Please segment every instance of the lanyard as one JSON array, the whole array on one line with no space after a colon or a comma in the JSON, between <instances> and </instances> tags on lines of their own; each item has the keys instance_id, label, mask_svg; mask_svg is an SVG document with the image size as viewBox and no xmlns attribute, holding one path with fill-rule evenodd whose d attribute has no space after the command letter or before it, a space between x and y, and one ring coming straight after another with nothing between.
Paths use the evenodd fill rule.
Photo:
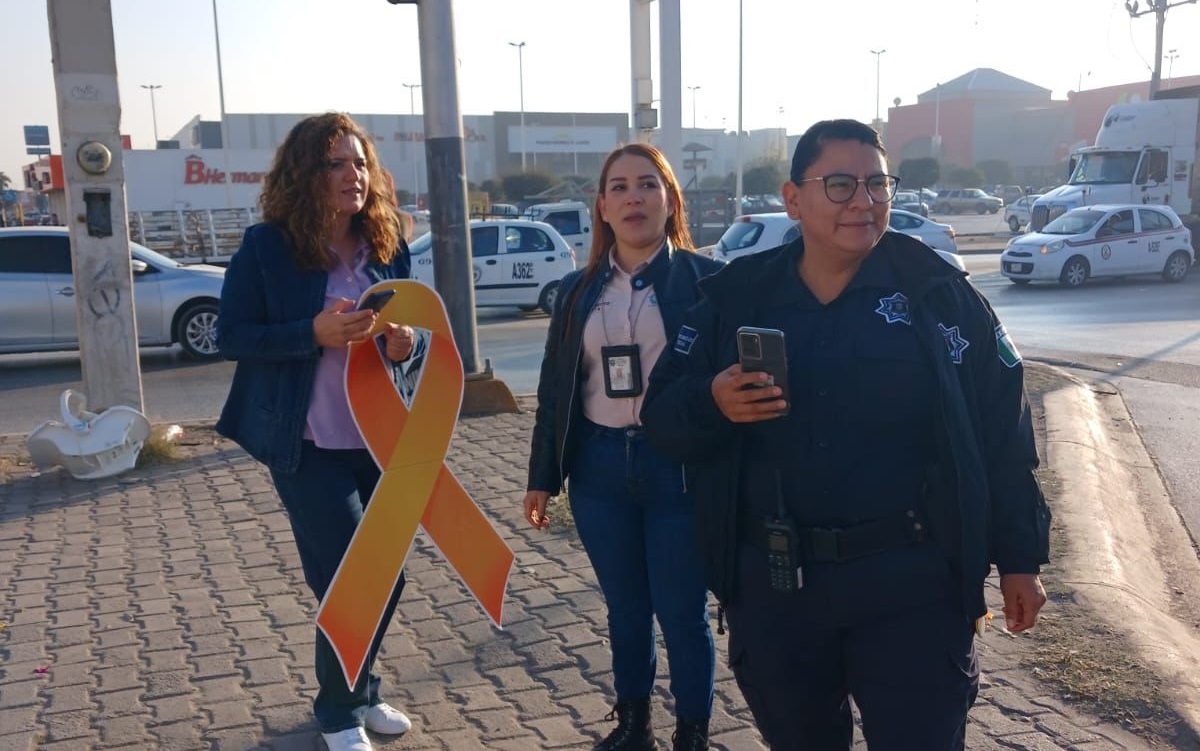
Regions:
<instances>
[{"instance_id":1,"label":"lanyard","mask_svg":"<svg viewBox=\"0 0 1200 751\"><path fill-rule=\"evenodd\" d=\"M637 323L644 308L649 298L654 294L653 285L650 285L634 312L630 324L630 343L633 344L637 329ZM605 345L611 346L612 344L608 329L606 313L607 308L611 307L611 303L604 306L604 298L602 295L601 302L600 313L602 329ZM633 295L642 290L634 290L631 282L631 300Z\"/></svg>"}]
</instances>

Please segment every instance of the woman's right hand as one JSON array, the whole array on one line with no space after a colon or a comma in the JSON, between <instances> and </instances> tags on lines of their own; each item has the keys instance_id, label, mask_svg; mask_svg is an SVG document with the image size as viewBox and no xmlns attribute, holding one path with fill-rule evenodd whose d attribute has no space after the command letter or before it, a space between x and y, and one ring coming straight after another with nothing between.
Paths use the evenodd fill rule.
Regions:
<instances>
[{"instance_id":1,"label":"woman's right hand","mask_svg":"<svg viewBox=\"0 0 1200 751\"><path fill-rule=\"evenodd\" d=\"M776 418L788 406L784 399L771 399L782 395L782 389L777 386L766 386L769 376L763 372L744 372L740 363L736 363L714 377L711 386L711 393L717 406L725 417L732 422L737 423L757 422Z\"/></svg>"},{"instance_id":2,"label":"woman's right hand","mask_svg":"<svg viewBox=\"0 0 1200 751\"><path fill-rule=\"evenodd\" d=\"M524 511L525 517L532 527L536 529L547 529L551 521L545 512L551 494L546 491L530 490L526 494L523 500Z\"/></svg>"},{"instance_id":3,"label":"woman's right hand","mask_svg":"<svg viewBox=\"0 0 1200 751\"><path fill-rule=\"evenodd\" d=\"M343 348L352 342L360 341L366 338L374 325L376 313L371 309L355 310L355 302L347 299L340 299L325 308L313 319L313 331L315 343L320 347Z\"/></svg>"}]
</instances>

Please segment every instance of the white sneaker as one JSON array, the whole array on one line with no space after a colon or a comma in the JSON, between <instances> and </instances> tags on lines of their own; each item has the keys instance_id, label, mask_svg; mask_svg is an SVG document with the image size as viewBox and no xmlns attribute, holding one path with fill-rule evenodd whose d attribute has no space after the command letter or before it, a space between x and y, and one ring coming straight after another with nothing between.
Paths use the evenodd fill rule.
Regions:
<instances>
[{"instance_id":1,"label":"white sneaker","mask_svg":"<svg viewBox=\"0 0 1200 751\"><path fill-rule=\"evenodd\" d=\"M373 746L362 727L354 727L340 732L323 734L323 738L329 751L373 751Z\"/></svg>"},{"instance_id":2,"label":"white sneaker","mask_svg":"<svg viewBox=\"0 0 1200 751\"><path fill-rule=\"evenodd\" d=\"M385 735L398 735L407 732L412 726L410 719L401 711L385 703L379 703L368 708L364 720L366 728L373 732Z\"/></svg>"}]
</instances>

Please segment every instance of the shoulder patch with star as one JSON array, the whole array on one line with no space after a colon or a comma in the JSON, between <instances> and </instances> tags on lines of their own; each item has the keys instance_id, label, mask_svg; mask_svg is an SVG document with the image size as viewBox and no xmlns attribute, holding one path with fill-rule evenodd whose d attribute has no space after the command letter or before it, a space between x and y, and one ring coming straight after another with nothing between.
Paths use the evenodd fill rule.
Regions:
<instances>
[{"instance_id":1,"label":"shoulder patch with star","mask_svg":"<svg viewBox=\"0 0 1200 751\"><path fill-rule=\"evenodd\" d=\"M963 363L963 354L970 345L970 342L963 337L961 333L958 325L948 327L939 322L938 327L942 334L953 362L956 366Z\"/></svg>"}]
</instances>

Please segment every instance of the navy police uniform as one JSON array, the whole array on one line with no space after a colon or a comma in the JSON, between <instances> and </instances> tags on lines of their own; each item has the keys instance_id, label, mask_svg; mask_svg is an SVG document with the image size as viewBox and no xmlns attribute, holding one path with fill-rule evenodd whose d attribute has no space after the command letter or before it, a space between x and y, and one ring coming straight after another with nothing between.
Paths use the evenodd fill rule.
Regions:
<instances>
[{"instance_id":1,"label":"navy police uniform","mask_svg":"<svg viewBox=\"0 0 1200 751\"><path fill-rule=\"evenodd\" d=\"M684 464L697 497L701 543L708 581L729 616L731 665L762 733L774 751L849 749L853 733L848 696L859 706L871 749L962 749L966 715L979 685L972 624L985 611L981 586L993 563L1004 573L1034 573L1047 560L1049 513L1033 473L1037 459L1019 355L987 304L961 274L918 241L889 231L866 259L848 287L828 305L818 302L796 273L804 241L740 260L700 283L705 300L691 311L669 355L662 357L652 376L642 416L650 440ZM736 330L744 325L785 331L791 404L788 416L737 426L722 416L711 395L712 376L737 361ZM767 560L766 525L778 519L789 520L801 587L789 593L771 586Z\"/></svg>"}]
</instances>

